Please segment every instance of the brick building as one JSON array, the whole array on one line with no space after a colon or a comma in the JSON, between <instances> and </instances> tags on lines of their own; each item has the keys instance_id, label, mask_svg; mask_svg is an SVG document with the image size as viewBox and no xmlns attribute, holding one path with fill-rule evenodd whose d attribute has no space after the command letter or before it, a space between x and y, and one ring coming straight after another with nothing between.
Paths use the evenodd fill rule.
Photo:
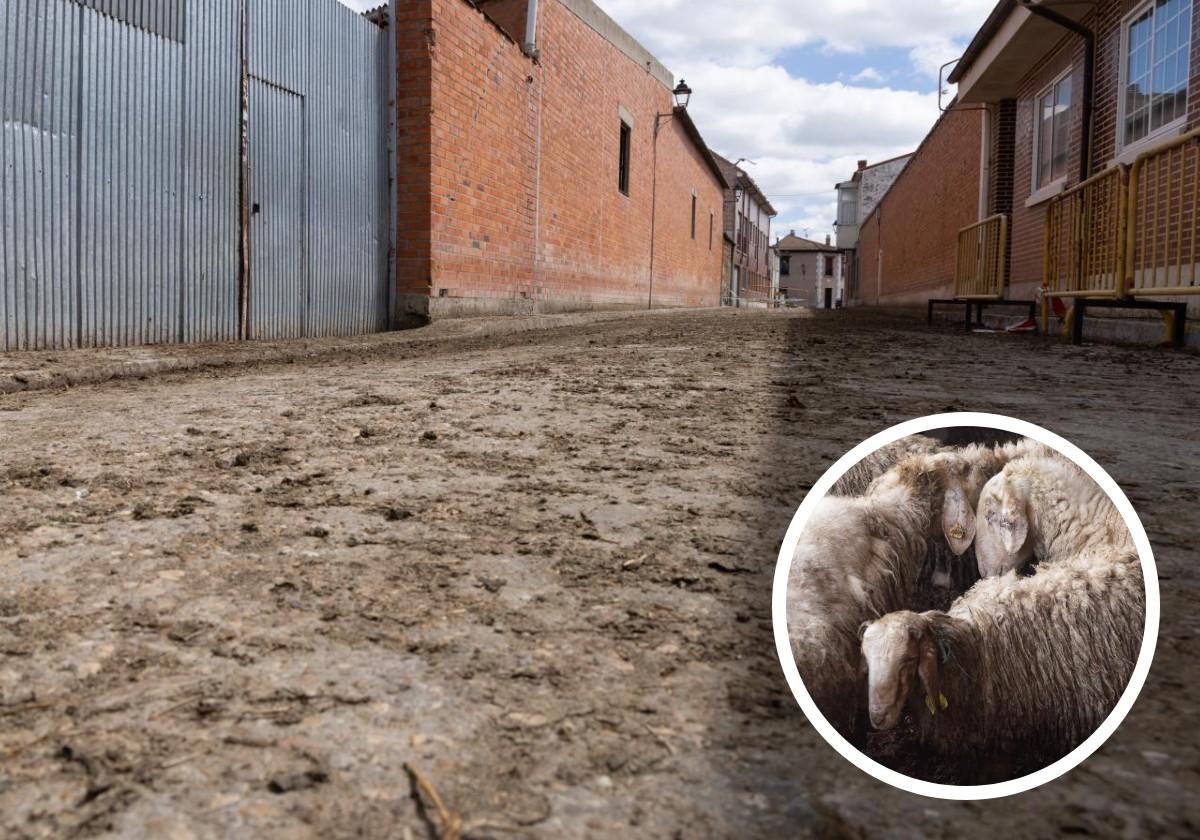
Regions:
<instances>
[{"instance_id":1,"label":"brick building","mask_svg":"<svg viewBox=\"0 0 1200 840\"><path fill-rule=\"evenodd\" d=\"M860 224L857 245L860 298L866 304L919 304L931 297L946 297L952 295L958 230L980 219L979 194L982 117L979 111L954 109L943 114L884 196Z\"/></svg>"},{"instance_id":2,"label":"brick building","mask_svg":"<svg viewBox=\"0 0 1200 840\"><path fill-rule=\"evenodd\" d=\"M845 274L843 268L843 253L827 237L824 243L798 236L793 230L773 247L779 261L779 294L787 305L830 309L844 306L846 302Z\"/></svg>"},{"instance_id":3,"label":"brick building","mask_svg":"<svg viewBox=\"0 0 1200 840\"><path fill-rule=\"evenodd\" d=\"M396 281L398 319L594 308L720 305L723 247L721 223L726 182L685 107L675 107L672 74L589 0L489 0L395 0L390 28L397 47ZM536 27L527 27L527 9L537 7Z\"/></svg>"},{"instance_id":4,"label":"brick building","mask_svg":"<svg viewBox=\"0 0 1200 840\"><path fill-rule=\"evenodd\" d=\"M774 304L774 289L772 273L772 253L770 245L770 222L777 214L767 198L746 171L723 157L713 153L729 186L725 193L723 217L723 227L733 243L730 269L726 273L731 279L722 300L732 305L764 306Z\"/></svg>"},{"instance_id":5,"label":"brick building","mask_svg":"<svg viewBox=\"0 0 1200 840\"><path fill-rule=\"evenodd\" d=\"M836 244L842 254L846 299L849 304L861 302L861 295L858 254L857 249L860 221L870 215L913 156L909 154L871 164L866 160L860 160L856 171L849 180L836 185L837 197Z\"/></svg>"},{"instance_id":6,"label":"brick building","mask_svg":"<svg viewBox=\"0 0 1200 840\"><path fill-rule=\"evenodd\" d=\"M958 229L995 213L1009 215L1008 297L1029 299L1045 281L1047 211L1052 200L1087 179L1130 164L1140 155L1170 144L1200 124L1195 0L1100 0L1094 3L1031 4L1001 0L949 76L958 86L956 106L941 119L860 234L864 291L869 300L874 271L875 301L912 302L950 293ZM1144 181L1148 202L1174 195L1176 208L1190 206L1192 186L1167 179L1195 164L1174 160ZM1197 284L1195 265L1165 250L1156 257L1167 265L1141 266L1155 255L1139 256L1139 283L1148 272L1184 278L1183 284ZM1185 225L1158 235L1176 245L1194 238L1195 218L1173 219ZM868 267L868 249L875 252Z\"/></svg>"}]
</instances>

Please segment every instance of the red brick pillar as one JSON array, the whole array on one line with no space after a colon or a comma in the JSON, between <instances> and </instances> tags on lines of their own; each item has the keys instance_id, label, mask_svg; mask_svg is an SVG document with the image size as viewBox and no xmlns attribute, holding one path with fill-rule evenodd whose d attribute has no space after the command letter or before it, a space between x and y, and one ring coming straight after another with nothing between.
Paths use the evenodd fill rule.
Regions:
<instances>
[{"instance_id":1,"label":"red brick pillar","mask_svg":"<svg viewBox=\"0 0 1200 840\"><path fill-rule=\"evenodd\" d=\"M432 0L408 0L393 5L392 35L395 39L397 80L395 110L396 131L395 172L395 262L396 308L394 320L398 326L427 318L432 285L431 240L432 89L432 52L435 40Z\"/></svg>"}]
</instances>

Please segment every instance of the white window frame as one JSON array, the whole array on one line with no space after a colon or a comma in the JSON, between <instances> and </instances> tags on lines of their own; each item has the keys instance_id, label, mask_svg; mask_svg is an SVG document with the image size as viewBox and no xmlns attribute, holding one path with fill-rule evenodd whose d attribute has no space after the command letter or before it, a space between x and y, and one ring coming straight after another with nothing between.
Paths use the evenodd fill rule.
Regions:
<instances>
[{"instance_id":1,"label":"white window frame","mask_svg":"<svg viewBox=\"0 0 1200 840\"><path fill-rule=\"evenodd\" d=\"M1073 65L1057 76L1035 96L1033 104L1033 137L1031 175L1031 196L1036 197L1045 194L1049 197L1060 192L1070 175L1070 137L1068 133L1068 172L1057 178L1051 177L1045 184L1039 184L1038 180L1040 163L1040 148L1042 124L1041 111L1041 103L1047 94L1051 94L1061 82L1072 75L1074 71ZM1068 123L1070 132L1071 110L1075 108L1076 94L1076 86L1072 78L1070 105L1068 105ZM1053 148L1051 150L1053 162Z\"/></svg>"},{"instance_id":2,"label":"white window frame","mask_svg":"<svg viewBox=\"0 0 1200 840\"><path fill-rule=\"evenodd\" d=\"M1125 137L1126 93L1129 53L1129 40L1131 24L1148 10L1156 7L1156 0L1147 0L1128 13L1121 21L1120 36L1117 118L1116 129L1116 152L1118 160L1122 162L1163 142L1165 138L1179 135L1186 126L1188 115L1188 104L1191 94L1191 51L1192 43L1191 28L1189 26L1187 52L1189 58L1188 73L1188 88L1184 104L1184 113L1173 121L1150 132L1144 137L1128 143ZM1151 68L1155 57L1153 42L1155 26L1151 21Z\"/></svg>"},{"instance_id":3,"label":"white window frame","mask_svg":"<svg viewBox=\"0 0 1200 840\"><path fill-rule=\"evenodd\" d=\"M858 215L858 195L856 190L843 189L839 191L838 206L838 227L857 227L859 222ZM852 205L854 218L853 221L845 221L843 217L843 206Z\"/></svg>"}]
</instances>

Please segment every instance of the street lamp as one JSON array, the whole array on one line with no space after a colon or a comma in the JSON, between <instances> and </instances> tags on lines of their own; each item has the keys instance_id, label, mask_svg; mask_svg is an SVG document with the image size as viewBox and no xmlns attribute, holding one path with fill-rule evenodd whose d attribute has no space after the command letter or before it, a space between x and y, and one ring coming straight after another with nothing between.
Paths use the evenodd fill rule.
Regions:
<instances>
[{"instance_id":1,"label":"street lamp","mask_svg":"<svg viewBox=\"0 0 1200 840\"><path fill-rule=\"evenodd\" d=\"M653 129L652 197L651 220L650 230L651 240L649 273L648 308L653 308L653 293L655 250L657 197L657 145L661 127L663 123L674 118L677 112L686 112L693 91L682 78L672 92L674 99L675 108L673 112L664 114L656 114Z\"/></svg>"},{"instance_id":2,"label":"street lamp","mask_svg":"<svg viewBox=\"0 0 1200 840\"><path fill-rule=\"evenodd\" d=\"M687 108L689 104L691 96L693 92L691 88L687 85L686 81L681 79L679 83L673 91L676 107L683 109Z\"/></svg>"}]
</instances>

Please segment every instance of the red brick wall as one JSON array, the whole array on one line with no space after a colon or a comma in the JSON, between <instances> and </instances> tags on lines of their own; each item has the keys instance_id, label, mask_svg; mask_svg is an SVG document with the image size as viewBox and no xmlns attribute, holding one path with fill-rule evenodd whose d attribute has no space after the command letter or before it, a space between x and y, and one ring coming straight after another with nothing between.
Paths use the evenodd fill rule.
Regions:
<instances>
[{"instance_id":1,"label":"red brick wall","mask_svg":"<svg viewBox=\"0 0 1200 840\"><path fill-rule=\"evenodd\" d=\"M877 304L881 302L880 253L880 213L874 212L860 224L857 254L860 275L859 290L859 300L864 304Z\"/></svg>"},{"instance_id":2,"label":"red brick wall","mask_svg":"<svg viewBox=\"0 0 1200 840\"><path fill-rule=\"evenodd\" d=\"M399 82L395 104L396 138L395 204L397 213L394 250L394 267L398 296L428 295L432 276L430 227L431 209L431 190L432 78L430 57L433 52L432 0L411 0L395 5L391 26L395 33L397 48L396 57Z\"/></svg>"},{"instance_id":3,"label":"red brick wall","mask_svg":"<svg viewBox=\"0 0 1200 840\"><path fill-rule=\"evenodd\" d=\"M653 292L655 306L719 304L722 250L718 223L709 248L708 213L721 214L722 187L676 119L665 120L654 144L655 115L672 112L672 91L555 0L540 4L539 63L529 59L499 25L463 0L419 0L401 5L396 30L401 58L401 239L410 243L396 253L401 306L438 315L648 305L651 298L651 224L654 184L658 195ZM621 108L633 121L630 195L618 190L619 132ZM428 171L428 237L405 230L419 222L424 200L403 190L420 191ZM423 158L420 118L427 99L431 125L427 166ZM691 239L690 221L692 192L697 194L697 236ZM428 59L429 96L419 64L423 50Z\"/></svg>"},{"instance_id":4,"label":"red brick wall","mask_svg":"<svg viewBox=\"0 0 1200 840\"><path fill-rule=\"evenodd\" d=\"M1042 284L1046 203L1040 203L1032 207L1024 206L1032 193L1035 99L1053 79L1069 67L1073 68L1073 94L1071 148L1066 189L1078 184L1082 118L1084 46L1081 37L1066 33L1055 51L1030 71L1020 84L1016 120L1012 210L1011 282L1013 297L1027 297ZM1109 167L1117 156L1117 122L1121 59L1122 22L1130 11L1141 4L1140 0L1110 0L1098 4L1095 11L1082 22L1096 33L1096 57L1093 100L1092 173L1096 174ZM1192 26L1192 75L1189 106L1189 129L1200 123L1200 21L1197 3L1193 3Z\"/></svg>"},{"instance_id":5,"label":"red brick wall","mask_svg":"<svg viewBox=\"0 0 1200 840\"><path fill-rule=\"evenodd\" d=\"M1043 281L1046 202L1027 207L1027 201L1033 193L1033 150L1036 99L1058 76L1072 68L1072 94L1070 156L1067 164L1068 184L1078 183L1081 97L1083 86L1083 40L1075 36L1065 37L1057 49L1026 76L1020 84L1016 107L1015 144L1012 191L1010 266L1010 297L1029 300Z\"/></svg>"},{"instance_id":6,"label":"red brick wall","mask_svg":"<svg viewBox=\"0 0 1200 840\"><path fill-rule=\"evenodd\" d=\"M943 115L876 209L861 227L859 244L862 300L869 304L909 304L923 302L932 297L945 297L952 294L958 230L979 220L982 113L977 110L953 110Z\"/></svg>"}]
</instances>

